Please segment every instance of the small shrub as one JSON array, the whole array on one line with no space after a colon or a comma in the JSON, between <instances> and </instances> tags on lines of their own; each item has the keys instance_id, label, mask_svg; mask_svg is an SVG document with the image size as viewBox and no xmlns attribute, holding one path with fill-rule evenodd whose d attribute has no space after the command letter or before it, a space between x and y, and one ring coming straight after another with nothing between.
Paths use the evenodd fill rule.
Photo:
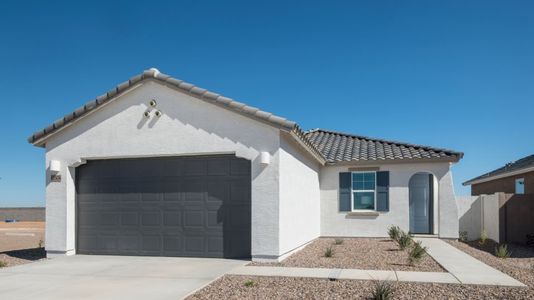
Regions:
<instances>
[{"instance_id":1,"label":"small shrub","mask_svg":"<svg viewBox=\"0 0 534 300\"><path fill-rule=\"evenodd\" d=\"M389 282L381 281L377 281L379 282L375 282L375 283L372 295L372 299L379 300L388 300L393 299L393 294L395 290L395 289L391 283Z\"/></svg>"},{"instance_id":2,"label":"small shrub","mask_svg":"<svg viewBox=\"0 0 534 300\"><path fill-rule=\"evenodd\" d=\"M413 241L411 235L402 231L401 231L398 238L397 243L399 247L401 250L405 250L407 248L411 245Z\"/></svg>"},{"instance_id":3,"label":"small shrub","mask_svg":"<svg viewBox=\"0 0 534 300\"><path fill-rule=\"evenodd\" d=\"M399 235L400 237L401 229L397 226L390 226L388 230L388 234L390 238L394 241L398 241Z\"/></svg>"},{"instance_id":4,"label":"small shrub","mask_svg":"<svg viewBox=\"0 0 534 300\"><path fill-rule=\"evenodd\" d=\"M488 236L486 230L482 230L481 235L480 233L479 244L481 245L485 245L488 239Z\"/></svg>"},{"instance_id":5,"label":"small shrub","mask_svg":"<svg viewBox=\"0 0 534 300\"><path fill-rule=\"evenodd\" d=\"M247 287L253 287L255 285L254 281L250 280L248 280L244 282L244 286Z\"/></svg>"},{"instance_id":6,"label":"small shrub","mask_svg":"<svg viewBox=\"0 0 534 300\"><path fill-rule=\"evenodd\" d=\"M334 245L335 243L335 245L339 245L343 244L344 240L343 242L343 239L335 239Z\"/></svg>"},{"instance_id":7,"label":"small shrub","mask_svg":"<svg viewBox=\"0 0 534 300\"><path fill-rule=\"evenodd\" d=\"M0 261L0 268L2 268L7 267L7 263L3 261Z\"/></svg>"},{"instance_id":8,"label":"small shrub","mask_svg":"<svg viewBox=\"0 0 534 300\"><path fill-rule=\"evenodd\" d=\"M411 248L408 254L408 260L411 265L414 265L418 263L423 258L426 253L427 248L422 246L421 245L421 241L419 241L413 243Z\"/></svg>"},{"instance_id":9,"label":"small shrub","mask_svg":"<svg viewBox=\"0 0 534 300\"><path fill-rule=\"evenodd\" d=\"M332 247L328 247L328 249L327 247L324 253L324 257L325 257L329 258L333 256L333 251Z\"/></svg>"},{"instance_id":10,"label":"small shrub","mask_svg":"<svg viewBox=\"0 0 534 300\"><path fill-rule=\"evenodd\" d=\"M510 257L511 253L508 249L507 245L505 244L500 244L499 246L495 247L495 254L497 257L505 259L506 258Z\"/></svg>"},{"instance_id":11,"label":"small shrub","mask_svg":"<svg viewBox=\"0 0 534 300\"><path fill-rule=\"evenodd\" d=\"M467 242L468 236L468 232L466 231L460 231L459 234L459 241L461 242L465 242L463 243Z\"/></svg>"}]
</instances>

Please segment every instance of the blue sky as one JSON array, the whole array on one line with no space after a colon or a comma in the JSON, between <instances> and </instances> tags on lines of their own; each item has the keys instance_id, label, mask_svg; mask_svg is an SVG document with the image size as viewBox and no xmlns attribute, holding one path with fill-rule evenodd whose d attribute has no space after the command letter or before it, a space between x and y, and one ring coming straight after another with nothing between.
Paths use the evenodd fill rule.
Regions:
<instances>
[{"instance_id":1,"label":"blue sky","mask_svg":"<svg viewBox=\"0 0 534 300\"><path fill-rule=\"evenodd\" d=\"M27 136L128 78L150 67L157 67L163 72L298 122L305 129L320 127L370 136L449 148L465 152L465 158L452 169L457 194L468 194L470 189L460 186L463 181L534 152L534 17L534 1L265 1L259 4L248 1L183 1L179 2L135 1L3 1L0 5L0 99L4 110L0 132L0 206L44 206L44 150L26 143Z\"/></svg>"}]
</instances>

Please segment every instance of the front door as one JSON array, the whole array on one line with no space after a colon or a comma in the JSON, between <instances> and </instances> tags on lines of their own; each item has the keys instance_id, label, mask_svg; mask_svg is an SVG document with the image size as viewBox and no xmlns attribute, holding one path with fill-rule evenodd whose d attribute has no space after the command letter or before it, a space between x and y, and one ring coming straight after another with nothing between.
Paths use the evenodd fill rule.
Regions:
<instances>
[{"instance_id":1,"label":"front door","mask_svg":"<svg viewBox=\"0 0 534 300\"><path fill-rule=\"evenodd\" d=\"M410 232L414 234L432 234L432 200L433 196L432 185L433 179L431 174L416 174L410 179L409 188L409 210Z\"/></svg>"}]
</instances>

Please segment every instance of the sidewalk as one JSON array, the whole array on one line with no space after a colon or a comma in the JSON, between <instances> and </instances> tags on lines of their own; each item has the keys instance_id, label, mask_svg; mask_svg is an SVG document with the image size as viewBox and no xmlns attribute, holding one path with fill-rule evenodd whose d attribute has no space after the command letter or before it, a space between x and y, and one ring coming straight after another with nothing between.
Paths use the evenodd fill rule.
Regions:
<instances>
[{"instance_id":1,"label":"sidewalk","mask_svg":"<svg viewBox=\"0 0 534 300\"><path fill-rule=\"evenodd\" d=\"M260 276L297 277L322 278L334 280L341 279L372 280L414 282L443 283L460 284L472 284L525 287L525 285L511 277L483 263L445 242L436 238L415 238L422 242L423 246L427 246L427 252L442 266L449 272L420 272L398 271L374 270L348 269L308 268L286 267L252 266L242 266L232 270L229 274L235 275Z\"/></svg>"},{"instance_id":2,"label":"sidewalk","mask_svg":"<svg viewBox=\"0 0 534 300\"><path fill-rule=\"evenodd\" d=\"M335 280L341 279L364 280L396 281L415 282L453 283L457 284L461 283L454 276L449 273L441 272L417 272L397 271L375 270L345 269L309 268L281 267L255 266L242 266L234 269L228 274L234 275L257 276L288 277L297 277L320 278Z\"/></svg>"},{"instance_id":3,"label":"sidewalk","mask_svg":"<svg viewBox=\"0 0 534 300\"><path fill-rule=\"evenodd\" d=\"M453 246L437 238L415 238L422 242L423 246L427 247L427 253L444 268L455 277L463 284L497 285L506 286L526 286L513 278L489 266L467 254Z\"/></svg>"}]
</instances>

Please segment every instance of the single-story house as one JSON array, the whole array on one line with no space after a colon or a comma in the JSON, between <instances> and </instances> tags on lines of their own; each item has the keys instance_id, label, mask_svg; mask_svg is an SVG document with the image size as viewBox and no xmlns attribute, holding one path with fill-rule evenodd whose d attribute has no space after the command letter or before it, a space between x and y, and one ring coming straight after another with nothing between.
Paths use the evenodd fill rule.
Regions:
<instances>
[{"instance_id":1,"label":"single-story house","mask_svg":"<svg viewBox=\"0 0 534 300\"><path fill-rule=\"evenodd\" d=\"M153 68L124 82L29 137L29 143L46 149L46 250L49 256L80 253L87 254L214 257L250 257L254 260L280 260L318 237L384 237L390 224L415 233L450 238L458 238L458 217L450 166L462 159L462 153L444 149L384 140L320 129L304 131L297 123L236 101L163 74Z\"/></svg>"},{"instance_id":2,"label":"single-story house","mask_svg":"<svg viewBox=\"0 0 534 300\"><path fill-rule=\"evenodd\" d=\"M492 194L500 192L511 194L534 194L534 155L529 155L513 162L508 163L501 167L494 170L471 179L463 183L464 186L471 185L471 193L473 196L485 194Z\"/></svg>"}]
</instances>

